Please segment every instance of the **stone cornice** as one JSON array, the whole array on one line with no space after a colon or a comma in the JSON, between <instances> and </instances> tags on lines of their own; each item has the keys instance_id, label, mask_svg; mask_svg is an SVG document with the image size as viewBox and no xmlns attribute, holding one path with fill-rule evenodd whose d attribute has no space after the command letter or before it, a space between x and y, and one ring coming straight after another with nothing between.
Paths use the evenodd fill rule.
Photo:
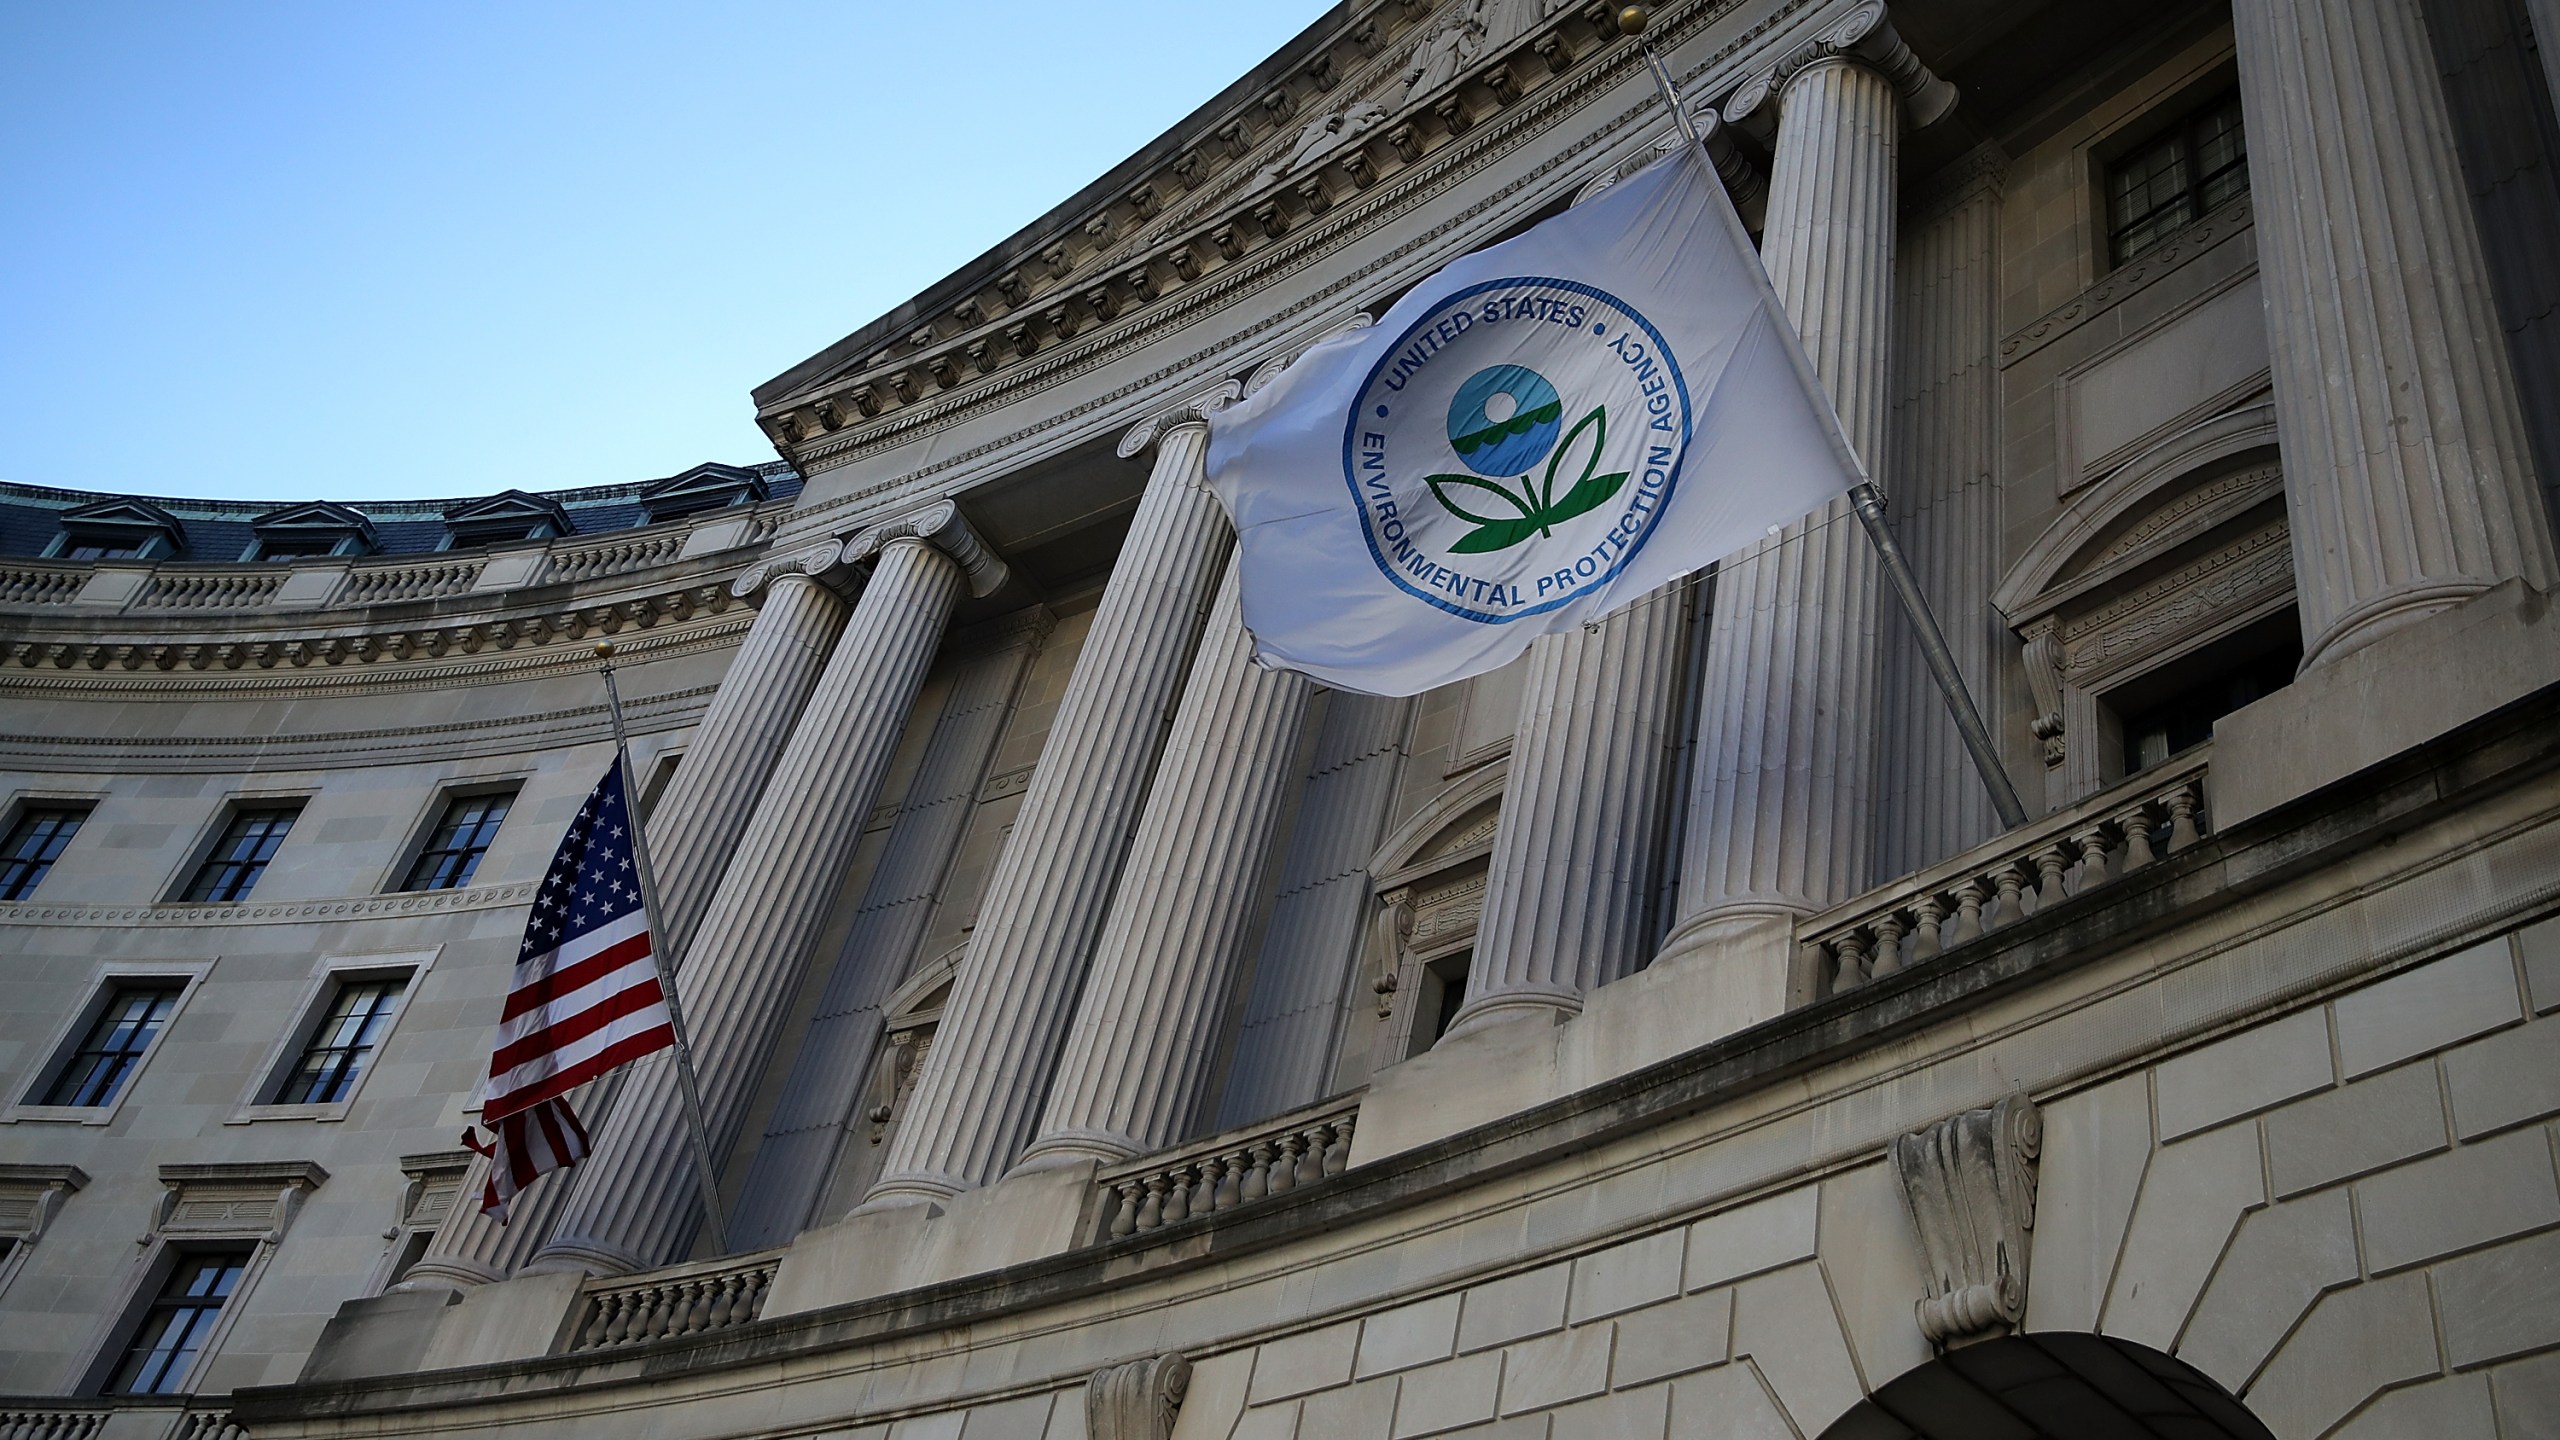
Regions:
<instances>
[{"instance_id":1,"label":"stone cornice","mask_svg":"<svg viewBox=\"0 0 2560 1440\"><path fill-rule=\"evenodd\" d=\"M508 908L529 902L536 887L526 884L279 903L102 905L50 904L0 902L0 925L61 925L83 927L195 927L248 924L310 923L362 919L394 918Z\"/></svg>"}]
</instances>

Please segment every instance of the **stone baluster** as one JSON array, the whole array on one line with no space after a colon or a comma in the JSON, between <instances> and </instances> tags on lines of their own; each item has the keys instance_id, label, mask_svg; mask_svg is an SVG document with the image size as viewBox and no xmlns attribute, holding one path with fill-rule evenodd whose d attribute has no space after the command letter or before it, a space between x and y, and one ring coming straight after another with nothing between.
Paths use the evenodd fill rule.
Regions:
<instances>
[{"instance_id":1,"label":"stone baluster","mask_svg":"<svg viewBox=\"0 0 2560 1440\"><path fill-rule=\"evenodd\" d=\"M1233 537L1222 511L1205 487L1206 415L1234 398L1233 383L1136 427L1120 444L1124 456L1155 446L1156 461L1006 845L999 856L937 1034L867 1205L927 1202L987 1184L1005 1172L1033 1136L1070 1020L1172 708Z\"/></svg>"},{"instance_id":2,"label":"stone baluster","mask_svg":"<svg viewBox=\"0 0 2560 1440\"><path fill-rule=\"evenodd\" d=\"M735 857L706 909L696 944L678 974L713 1155L727 1154L743 1124L808 961L951 612L964 590L985 595L1003 583L1006 572L946 501L865 531L849 548L874 562L874 573L774 769L768 792L737 844ZM610 1272L666 1264L686 1254L702 1217L671 1056L661 1052L636 1066L596 1135L553 1237L536 1259L535 1267Z\"/></svg>"},{"instance_id":3,"label":"stone baluster","mask_svg":"<svg viewBox=\"0 0 2560 1440\"><path fill-rule=\"evenodd\" d=\"M2285 477L2306 667L2318 665L2513 576L2550 589L2555 561L2484 258L2418 0L2237 0L2233 8Z\"/></svg>"},{"instance_id":4,"label":"stone baluster","mask_svg":"<svg viewBox=\"0 0 2560 1440\"><path fill-rule=\"evenodd\" d=\"M784 1244L808 1224L832 1180L865 1085L875 1072L884 1038L883 1007L912 966L1024 676L1053 623L1046 609L1036 608L953 637L947 649L959 656L947 696L840 949L739 1194L729 1238L740 1251Z\"/></svg>"},{"instance_id":5,"label":"stone baluster","mask_svg":"<svg viewBox=\"0 0 2560 1440\"><path fill-rule=\"evenodd\" d=\"M1022 1158L1024 1168L1087 1157L1108 1163L1184 1139L1209 1101L1208 1086L1246 957L1244 941L1261 897L1282 811L1297 778L1296 764L1312 682L1297 672L1259 668L1240 616L1239 581L1232 562L1220 587L1085 984L1036 1139Z\"/></svg>"},{"instance_id":6,"label":"stone baluster","mask_svg":"<svg viewBox=\"0 0 2560 1440\"><path fill-rule=\"evenodd\" d=\"M681 763L646 820L661 912L657 922L674 954L692 931L844 626L848 608L842 593L857 588L863 566L846 562L842 542L831 539L752 566L733 583L732 592L759 605L758 614L690 741ZM461 1194L424 1256L396 1288L462 1288L503 1278L531 1259L550 1233L570 1190L567 1178L539 1180L516 1198L503 1225L478 1208L487 1162L475 1159ZM571 1103L591 1126L601 1121L622 1077L612 1076L581 1091Z\"/></svg>"},{"instance_id":7,"label":"stone baluster","mask_svg":"<svg viewBox=\"0 0 2560 1440\"><path fill-rule=\"evenodd\" d=\"M1720 565L1678 890L1679 916L1665 958L1712 960L1725 941L1794 921L1858 892L1871 880L1875 855L1879 656L1879 562L1843 499ZM1748 127L1773 99L1779 113L1762 259L1858 452L1873 468L1887 456L1899 135L1906 103L1921 124L1945 112L1952 94L1894 38L1879 5L1866 5L1736 95L1727 116ZM1709 1033L1727 1033L1775 1015L1788 1001L1787 962L1779 959L1724 978L1717 1012L1703 1018Z\"/></svg>"},{"instance_id":8,"label":"stone baluster","mask_svg":"<svg viewBox=\"0 0 2560 1440\"><path fill-rule=\"evenodd\" d=\"M1640 969L1652 944L1652 906L1681 657L1687 631L1683 586L1664 586L1598 623L1543 637L1532 645L1476 944L1471 956L1465 1002L1442 1039L1520 1016L1559 1019L1578 1012L1587 991Z\"/></svg>"}]
</instances>

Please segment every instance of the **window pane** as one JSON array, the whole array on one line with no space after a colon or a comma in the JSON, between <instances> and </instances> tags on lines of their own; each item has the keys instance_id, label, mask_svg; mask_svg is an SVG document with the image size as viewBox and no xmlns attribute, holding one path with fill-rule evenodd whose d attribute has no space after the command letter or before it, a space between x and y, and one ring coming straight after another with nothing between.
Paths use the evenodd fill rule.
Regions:
<instances>
[{"instance_id":1,"label":"window pane","mask_svg":"<svg viewBox=\"0 0 2560 1440\"><path fill-rule=\"evenodd\" d=\"M2235 90L2215 99L2167 135L2118 162L2108 174L2108 228L2112 261L2120 265L2156 246L2180 228L2248 190L2240 100Z\"/></svg>"},{"instance_id":2,"label":"window pane","mask_svg":"<svg viewBox=\"0 0 2560 1440\"><path fill-rule=\"evenodd\" d=\"M335 1104L349 1095L379 1044L407 982L405 978L354 982L342 986L275 1101L284 1104Z\"/></svg>"},{"instance_id":3,"label":"window pane","mask_svg":"<svg viewBox=\"0 0 2560 1440\"><path fill-rule=\"evenodd\" d=\"M78 830L88 812L85 807L31 807L23 812L0 846L0 900L17 901L29 897Z\"/></svg>"},{"instance_id":4,"label":"window pane","mask_svg":"<svg viewBox=\"0 0 2560 1440\"><path fill-rule=\"evenodd\" d=\"M290 830L300 809L296 806L237 810L214 848L182 896L189 901L234 902L247 896Z\"/></svg>"},{"instance_id":5,"label":"window pane","mask_svg":"<svg viewBox=\"0 0 2560 1440\"><path fill-rule=\"evenodd\" d=\"M220 1310L244 1273L250 1254L245 1248L183 1256L138 1328L109 1387L110 1394L173 1394L181 1388L218 1319Z\"/></svg>"},{"instance_id":6,"label":"window pane","mask_svg":"<svg viewBox=\"0 0 2560 1440\"><path fill-rule=\"evenodd\" d=\"M2198 210L2209 211L2248 190L2245 141L2238 101L2235 96L2209 110L2195 125L2194 153L2196 158Z\"/></svg>"},{"instance_id":7,"label":"window pane","mask_svg":"<svg viewBox=\"0 0 2560 1440\"><path fill-rule=\"evenodd\" d=\"M105 1008L39 1103L47 1105L93 1107L109 1104L120 1091L174 1009L182 985L116 986Z\"/></svg>"},{"instance_id":8,"label":"window pane","mask_svg":"<svg viewBox=\"0 0 2560 1440\"><path fill-rule=\"evenodd\" d=\"M431 890L457 888L469 884L482 858L508 812L514 794L508 793L454 798L402 886L403 890Z\"/></svg>"}]
</instances>

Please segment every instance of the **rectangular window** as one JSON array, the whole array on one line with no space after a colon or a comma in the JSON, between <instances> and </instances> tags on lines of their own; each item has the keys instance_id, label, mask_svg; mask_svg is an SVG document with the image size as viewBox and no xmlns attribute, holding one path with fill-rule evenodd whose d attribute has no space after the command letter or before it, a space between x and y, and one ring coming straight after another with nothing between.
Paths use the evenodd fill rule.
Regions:
<instances>
[{"instance_id":1,"label":"rectangular window","mask_svg":"<svg viewBox=\"0 0 2560 1440\"><path fill-rule=\"evenodd\" d=\"M400 889L411 891L452 889L468 885L509 810L515 792L454 797Z\"/></svg>"},{"instance_id":2,"label":"rectangular window","mask_svg":"<svg viewBox=\"0 0 2560 1440\"><path fill-rule=\"evenodd\" d=\"M173 1012L184 987L181 982L115 985L98 1017L37 1103L51 1106L100 1107L114 1101Z\"/></svg>"},{"instance_id":3,"label":"rectangular window","mask_svg":"<svg viewBox=\"0 0 2560 1440\"><path fill-rule=\"evenodd\" d=\"M402 977L350 981L342 984L273 1102L279 1104L334 1104L348 1098L374 1054L397 1011L407 980Z\"/></svg>"},{"instance_id":4,"label":"rectangular window","mask_svg":"<svg viewBox=\"0 0 2560 1440\"><path fill-rule=\"evenodd\" d=\"M179 1393L251 1259L251 1248L244 1246L183 1254L144 1317L107 1387L110 1394L143 1395Z\"/></svg>"},{"instance_id":5,"label":"rectangular window","mask_svg":"<svg viewBox=\"0 0 2560 1440\"><path fill-rule=\"evenodd\" d=\"M2108 179L2109 239L2113 264L2122 265L2153 248L2177 230L2248 190L2246 150L2238 92L2234 90L2207 104L2155 140L2125 156L2111 168Z\"/></svg>"},{"instance_id":6,"label":"rectangular window","mask_svg":"<svg viewBox=\"0 0 2560 1440\"><path fill-rule=\"evenodd\" d=\"M89 812L87 807L50 805L25 808L0 845L0 900L17 901L29 898L78 830Z\"/></svg>"},{"instance_id":7,"label":"rectangular window","mask_svg":"<svg viewBox=\"0 0 2560 1440\"><path fill-rule=\"evenodd\" d=\"M299 816L299 805L244 808L235 811L211 854L205 860L181 897L188 901L234 902L247 897Z\"/></svg>"}]
</instances>

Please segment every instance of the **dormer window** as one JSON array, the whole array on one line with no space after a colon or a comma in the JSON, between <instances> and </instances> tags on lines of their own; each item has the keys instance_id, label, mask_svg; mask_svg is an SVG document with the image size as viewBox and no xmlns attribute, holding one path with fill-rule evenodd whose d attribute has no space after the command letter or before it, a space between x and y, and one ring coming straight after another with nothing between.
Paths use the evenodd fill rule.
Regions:
<instances>
[{"instance_id":1,"label":"dormer window","mask_svg":"<svg viewBox=\"0 0 2560 1440\"><path fill-rule=\"evenodd\" d=\"M708 463L643 486L637 496L651 525L717 509L758 503L769 497L769 489L761 473L754 468Z\"/></svg>"},{"instance_id":2,"label":"dormer window","mask_svg":"<svg viewBox=\"0 0 2560 1440\"><path fill-rule=\"evenodd\" d=\"M445 520L449 535L445 548L469 548L546 540L571 533L572 528L564 509L554 500L518 490L510 490L494 496L463 502L446 511Z\"/></svg>"},{"instance_id":3,"label":"dormer window","mask_svg":"<svg viewBox=\"0 0 2560 1440\"><path fill-rule=\"evenodd\" d=\"M371 553L378 547L373 525L367 517L346 506L324 502L293 505L258 516L250 522L256 536L241 558L245 562L270 562Z\"/></svg>"},{"instance_id":4,"label":"dormer window","mask_svg":"<svg viewBox=\"0 0 2560 1440\"><path fill-rule=\"evenodd\" d=\"M44 552L45 557L72 560L158 560L178 557L184 553L183 533L175 518L156 505L133 499L115 499L63 511L59 531Z\"/></svg>"}]
</instances>

